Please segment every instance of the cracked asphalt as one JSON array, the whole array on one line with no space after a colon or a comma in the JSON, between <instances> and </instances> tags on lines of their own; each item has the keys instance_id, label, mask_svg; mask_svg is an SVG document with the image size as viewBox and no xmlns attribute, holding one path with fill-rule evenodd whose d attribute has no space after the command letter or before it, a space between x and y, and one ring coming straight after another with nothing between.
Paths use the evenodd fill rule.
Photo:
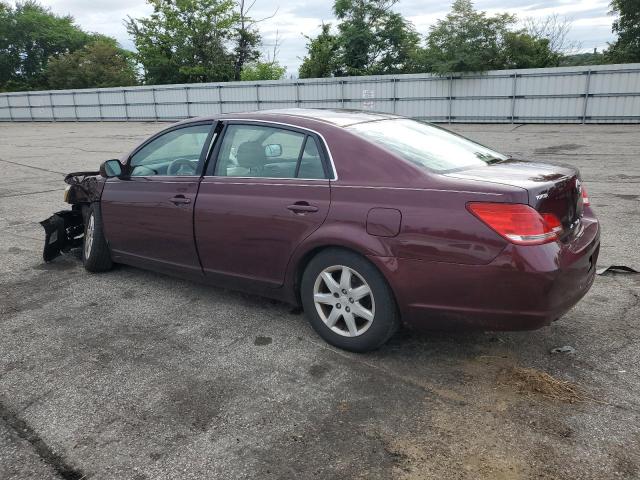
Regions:
<instances>
[{"instance_id":1,"label":"cracked asphalt","mask_svg":"<svg viewBox=\"0 0 640 480\"><path fill-rule=\"evenodd\" d=\"M106 274L85 273L75 253L45 265L41 259L43 232L37 222L62 208L63 172L96 168L102 160L116 157L163 125L151 123L0 123L0 479L187 479L191 478L446 479L599 479L640 477L640 275L600 275L588 295L561 320L536 332L414 335L404 330L376 353L361 355L342 352L325 345L289 306L248 295L204 286L124 266ZM578 165L603 229L599 267L620 263L640 270L640 125L454 125L450 128L511 155ZM571 404L523 391L501 373L513 367L533 368L578 385L587 400ZM552 347L573 345L576 354L550 355Z\"/></svg>"}]
</instances>

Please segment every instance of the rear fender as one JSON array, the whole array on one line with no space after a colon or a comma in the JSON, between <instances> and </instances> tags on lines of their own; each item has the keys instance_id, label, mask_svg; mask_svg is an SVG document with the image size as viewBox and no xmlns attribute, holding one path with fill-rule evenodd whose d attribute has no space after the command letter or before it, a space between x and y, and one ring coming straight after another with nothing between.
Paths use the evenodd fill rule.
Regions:
<instances>
[{"instance_id":1,"label":"rear fender","mask_svg":"<svg viewBox=\"0 0 640 480\"><path fill-rule=\"evenodd\" d=\"M297 295L299 276L302 273L300 269L312 253L321 249L334 247L347 249L365 256L374 256L387 257L392 255L385 237L380 237L366 234L365 227L361 225L335 222L331 224L324 224L297 247L288 263L285 284L285 296L287 301L295 304L299 301Z\"/></svg>"}]
</instances>

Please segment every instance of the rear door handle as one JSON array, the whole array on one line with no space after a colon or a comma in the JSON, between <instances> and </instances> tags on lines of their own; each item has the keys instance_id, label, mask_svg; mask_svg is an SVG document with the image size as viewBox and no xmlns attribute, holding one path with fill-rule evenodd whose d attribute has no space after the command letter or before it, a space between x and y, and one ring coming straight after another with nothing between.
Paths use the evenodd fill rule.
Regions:
<instances>
[{"instance_id":1,"label":"rear door handle","mask_svg":"<svg viewBox=\"0 0 640 480\"><path fill-rule=\"evenodd\" d=\"M176 205L187 204L191 203L191 198L187 198L183 195L176 195L169 200Z\"/></svg>"},{"instance_id":2,"label":"rear door handle","mask_svg":"<svg viewBox=\"0 0 640 480\"><path fill-rule=\"evenodd\" d=\"M317 212L319 210L317 206L311 205L306 202L296 202L296 203L287 207L291 211L298 214L309 213Z\"/></svg>"}]
</instances>

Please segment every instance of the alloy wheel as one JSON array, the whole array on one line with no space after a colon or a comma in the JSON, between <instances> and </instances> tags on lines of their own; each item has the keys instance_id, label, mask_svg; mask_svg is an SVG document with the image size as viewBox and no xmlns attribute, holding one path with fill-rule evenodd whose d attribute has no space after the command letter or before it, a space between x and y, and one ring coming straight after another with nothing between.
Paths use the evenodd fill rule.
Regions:
<instances>
[{"instance_id":1,"label":"alloy wheel","mask_svg":"<svg viewBox=\"0 0 640 480\"><path fill-rule=\"evenodd\" d=\"M318 314L327 327L337 334L348 337L360 336L368 330L375 318L375 302L372 290L363 277L350 267L338 265L325 268L318 276L313 287L314 303Z\"/></svg>"},{"instance_id":2,"label":"alloy wheel","mask_svg":"<svg viewBox=\"0 0 640 480\"><path fill-rule=\"evenodd\" d=\"M84 240L84 254L85 258L89 258L91 251L94 238L95 222L93 213L91 213L88 222Z\"/></svg>"}]
</instances>

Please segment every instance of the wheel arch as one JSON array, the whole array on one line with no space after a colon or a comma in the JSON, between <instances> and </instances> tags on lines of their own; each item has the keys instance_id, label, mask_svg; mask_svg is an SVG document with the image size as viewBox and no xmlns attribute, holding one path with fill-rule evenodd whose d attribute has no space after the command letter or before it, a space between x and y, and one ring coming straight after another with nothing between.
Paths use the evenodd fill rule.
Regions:
<instances>
[{"instance_id":1,"label":"wheel arch","mask_svg":"<svg viewBox=\"0 0 640 480\"><path fill-rule=\"evenodd\" d=\"M394 287L385 271L381 269L378 263L371 260L371 254L356 246L337 242L328 242L315 245L306 249L298 255L291 271L289 285L289 290L296 305L301 306L301 289L302 277L307 266L319 253L331 249L337 249L349 252L358 255L366 260L379 272L391 291L393 296L396 308L399 312L398 298Z\"/></svg>"}]
</instances>

